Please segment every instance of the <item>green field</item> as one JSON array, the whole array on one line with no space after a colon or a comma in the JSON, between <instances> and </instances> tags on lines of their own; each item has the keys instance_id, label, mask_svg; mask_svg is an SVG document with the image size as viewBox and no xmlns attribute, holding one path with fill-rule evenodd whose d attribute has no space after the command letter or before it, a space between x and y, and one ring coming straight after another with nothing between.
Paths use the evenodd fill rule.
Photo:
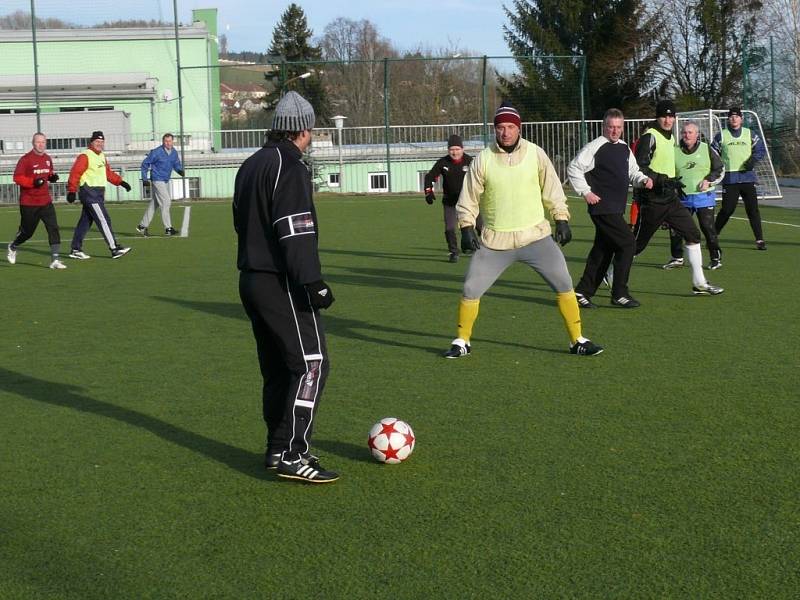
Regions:
<instances>
[{"instance_id":1,"label":"green field","mask_svg":"<svg viewBox=\"0 0 800 600\"><path fill-rule=\"evenodd\" d=\"M260 379L251 332L238 299L234 240L229 203L196 203L188 239L136 238L133 233L144 204L110 205L115 228L134 251L114 262L94 229L83 249L95 257L51 272L43 228L19 252L16 266L0 260L3 317L0 374L0 599L249 598L797 598L800 592L800 438L798 326L800 211L764 207L769 250L756 252L746 220L732 220L723 233L724 267L708 277L727 291L719 297L692 297L689 270L664 271L657 267L668 258L668 237L661 231L633 268L630 288L643 307L630 311L610 307L606 288L594 298L602 308L584 313L584 334L607 348L600 357L571 357L554 296L539 277L519 264L508 270L482 301L470 357L452 362L439 357L455 335L456 307L467 262L447 263L440 210L416 198L320 198L321 260L337 301L325 314L332 368L313 441L324 466L342 473L335 485L312 486L279 480L262 468L263 426L260 420ZM400 466L373 463L365 446L373 422L390 415L410 422L419 440L414 455ZM594 231L579 202L572 198L574 242L564 248L574 280L580 276ZM16 229L18 212L11 207L0 209L0 228L8 241ZM78 209L58 206L67 250Z\"/></svg>"}]
</instances>

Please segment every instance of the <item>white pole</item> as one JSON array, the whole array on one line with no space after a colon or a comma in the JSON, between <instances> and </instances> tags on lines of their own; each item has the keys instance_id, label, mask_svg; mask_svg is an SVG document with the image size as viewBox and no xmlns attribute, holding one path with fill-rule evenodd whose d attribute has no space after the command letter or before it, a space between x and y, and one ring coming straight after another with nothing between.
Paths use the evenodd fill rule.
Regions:
<instances>
[{"instance_id":1,"label":"white pole","mask_svg":"<svg viewBox=\"0 0 800 600\"><path fill-rule=\"evenodd\" d=\"M189 234L190 216L191 206L185 206L184 210L182 223L180 231L180 238L188 238Z\"/></svg>"}]
</instances>

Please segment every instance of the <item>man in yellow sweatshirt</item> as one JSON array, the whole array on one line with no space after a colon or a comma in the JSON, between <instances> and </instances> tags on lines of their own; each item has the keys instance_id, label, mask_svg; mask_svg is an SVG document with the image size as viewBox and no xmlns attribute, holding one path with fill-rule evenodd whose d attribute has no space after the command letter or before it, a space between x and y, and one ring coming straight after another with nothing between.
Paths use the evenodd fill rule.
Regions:
<instances>
[{"instance_id":1,"label":"man in yellow sweatshirt","mask_svg":"<svg viewBox=\"0 0 800 600\"><path fill-rule=\"evenodd\" d=\"M467 175L456 207L463 251L474 251L466 277L458 311L458 336L444 354L445 358L460 358L471 354L470 340L482 296L509 266L518 261L527 264L542 277L556 294L557 303L570 339L569 351L573 354L586 356L599 354L604 349L582 335L579 308L564 256L556 242L563 246L572 239L568 221L570 217L562 185L549 158L541 148L520 136L521 119L517 110L504 102L496 111L494 121L496 140L479 154L473 162ZM483 226L480 236L474 231L478 214L482 214ZM556 225L555 242L551 236L550 218L544 214L546 208Z\"/></svg>"}]
</instances>

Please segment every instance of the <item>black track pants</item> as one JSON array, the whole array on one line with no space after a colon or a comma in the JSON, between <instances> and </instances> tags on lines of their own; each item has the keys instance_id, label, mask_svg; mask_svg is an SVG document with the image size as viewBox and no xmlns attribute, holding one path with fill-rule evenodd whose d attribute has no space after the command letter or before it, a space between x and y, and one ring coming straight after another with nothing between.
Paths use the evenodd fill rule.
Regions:
<instances>
[{"instance_id":1,"label":"black track pants","mask_svg":"<svg viewBox=\"0 0 800 600\"><path fill-rule=\"evenodd\" d=\"M722 204L715 223L717 233L720 233L736 209L739 197L741 196L752 231L756 240L763 240L762 226L756 190L754 183L741 183L739 184L728 184L723 187L723 191Z\"/></svg>"},{"instance_id":2,"label":"black track pants","mask_svg":"<svg viewBox=\"0 0 800 600\"><path fill-rule=\"evenodd\" d=\"M291 459L309 452L314 420L329 369L326 343L319 313L310 307L308 295L304 287L289 282L285 274L258 272L241 272L239 287L241 300L251 323L256 342L260 368L264 382L262 393L263 418L267 426L267 448L270 453L286 452Z\"/></svg>"},{"instance_id":3,"label":"black track pants","mask_svg":"<svg viewBox=\"0 0 800 600\"><path fill-rule=\"evenodd\" d=\"M613 259L614 271L612 297L617 298L624 296L629 296L628 281L634 254L636 240L622 214L590 215L596 229L594 243L589 253L584 271L575 291L589 297L594 295Z\"/></svg>"}]
</instances>

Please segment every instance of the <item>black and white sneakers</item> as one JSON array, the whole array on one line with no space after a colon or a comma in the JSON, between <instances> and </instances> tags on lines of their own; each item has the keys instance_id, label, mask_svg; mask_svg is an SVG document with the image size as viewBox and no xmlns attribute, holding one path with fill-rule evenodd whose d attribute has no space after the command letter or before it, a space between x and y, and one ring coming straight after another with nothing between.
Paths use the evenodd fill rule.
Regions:
<instances>
[{"instance_id":1,"label":"black and white sneakers","mask_svg":"<svg viewBox=\"0 0 800 600\"><path fill-rule=\"evenodd\" d=\"M452 343L450 348L442 354L445 358L452 359L468 356L471 352L470 345L464 340L460 338L456 338Z\"/></svg>"},{"instance_id":2,"label":"black and white sneakers","mask_svg":"<svg viewBox=\"0 0 800 600\"><path fill-rule=\"evenodd\" d=\"M666 270L670 270L683 267L684 265L684 258L670 258L672 259L661 267Z\"/></svg>"},{"instance_id":3,"label":"black and white sneakers","mask_svg":"<svg viewBox=\"0 0 800 600\"><path fill-rule=\"evenodd\" d=\"M587 356L597 355L603 352L604 348L595 344L590 340L586 339L583 341L572 344L569 349L570 353L574 355Z\"/></svg>"},{"instance_id":4,"label":"black and white sneakers","mask_svg":"<svg viewBox=\"0 0 800 600\"><path fill-rule=\"evenodd\" d=\"M576 299L580 308L589 309L593 309L598 307L588 298L581 293L575 292Z\"/></svg>"},{"instance_id":5,"label":"black and white sneakers","mask_svg":"<svg viewBox=\"0 0 800 600\"><path fill-rule=\"evenodd\" d=\"M617 298L612 298L611 304L623 308L636 308L642 305L634 298L630 296L621 296Z\"/></svg>"},{"instance_id":6,"label":"black and white sneakers","mask_svg":"<svg viewBox=\"0 0 800 600\"><path fill-rule=\"evenodd\" d=\"M724 289L707 282L700 286L693 286L692 291L694 295L717 295L723 293Z\"/></svg>"},{"instance_id":7,"label":"black and white sneakers","mask_svg":"<svg viewBox=\"0 0 800 600\"><path fill-rule=\"evenodd\" d=\"M330 483L339 479L339 475L332 471L326 471L320 464L318 458L312 455L305 456L292 461L281 459L277 465L277 476L283 478L297 480L309 483Z\"/></svg>"}]
</instances>

